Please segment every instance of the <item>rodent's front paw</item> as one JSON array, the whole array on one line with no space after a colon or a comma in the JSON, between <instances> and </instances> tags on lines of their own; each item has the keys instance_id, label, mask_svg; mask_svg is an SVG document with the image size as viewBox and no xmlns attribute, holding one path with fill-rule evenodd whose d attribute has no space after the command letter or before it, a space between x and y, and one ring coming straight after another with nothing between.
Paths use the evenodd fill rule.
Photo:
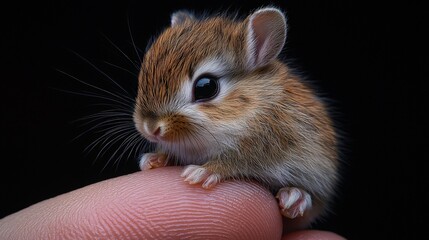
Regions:
<instances>
[{"instance_id":1,"label":"rodent's front paw","mask_svg":"<svg viewBox=\"0 0 429 240\"><path fill-rule=\"evenodd\" d=\"M186 181L191 184L195 184L203 182L202 187L206 189L209 189L215 186L222 179L220 174L214 173L208 170L204 167L196 165L189 165L185 167L185 168L181 175L181 176L185 178L185 182Z\"/></svg>"},{"instance_id":2,"label":"rodent's front paw","mask_svg":"<svg viewBox=\"0 0 429 240\"><path fill-rule=\"evenodd\" d=\"M279 190L276 197L279 199L279 204L281 208L282 215L292 219L297 217L298 215L303 216L305 211L312 207L312 203L311 196L305 191L301 189L293 187L284 187Z\"/></svg>"},{"instance_id":3,"label":"rodent's front paw","mask_svg":"<svg viewBox=\"0 0 429 240\"><path fill-rule=\"evenodd\" d=\"M162 153L145 153L141 158L139 164L139 166L142 171L154 168L162 167L166 166L167 162L167 155Z\"/></svg>"}]
</instances>

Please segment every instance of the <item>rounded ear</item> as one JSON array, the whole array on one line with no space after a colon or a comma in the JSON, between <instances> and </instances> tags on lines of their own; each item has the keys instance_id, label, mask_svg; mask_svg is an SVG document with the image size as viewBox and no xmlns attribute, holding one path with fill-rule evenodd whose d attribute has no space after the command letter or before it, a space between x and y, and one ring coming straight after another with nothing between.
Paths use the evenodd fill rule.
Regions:
<instances>
[{"instance_id":1,"label":"rounded ear","mask_svg":"<svg viewBox=\"0 0 429 240\"><path fill-rule=\"evenodd\" d=\"M171 26L174 26L182 24L187 21L191 21L195 20L195 16L191 13L188 11L184 10L180 10L175 12L171 15Z\"/></svg>"},{"instance_id":2,"label":"rounded ear","mask_svg":"<svg viewBox=\"0 0 429 240\"><path fill-rule=\"evenodd\" d=\"M249 69L253 69L267 65L277 57L283 48L286 40L286 19L284 14L279 9L268 7L259 10L247 17L247 28L246 43L247 65Z\"/></svg>"}]
</instances>

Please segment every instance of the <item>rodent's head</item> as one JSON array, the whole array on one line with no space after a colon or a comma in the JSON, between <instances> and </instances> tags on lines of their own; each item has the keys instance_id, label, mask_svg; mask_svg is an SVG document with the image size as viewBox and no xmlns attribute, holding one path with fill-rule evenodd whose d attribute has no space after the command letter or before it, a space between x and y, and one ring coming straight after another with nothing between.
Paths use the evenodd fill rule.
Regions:
<instances>
[{"instance_id":1,"label":"rodent's head","mask_svg":"<svg viewBox=\"0 0 429 240\"><path fill-rule=\"evenodd\" d=\"M276 8L263 8L253 13L243 20L239 21L220 16L201 19L196 19L192 14L182 11L172 14L171 26L164 31L151 46L144 57L139 78L139 84L134 116L136 127L145 138L160 145L166 151L178 155L193 154L204 155L208 149L219 150L216 146L234 146L238 136L242 136L248 127L248 119L257 112L268 96L274 97L279 89L270 80L278 67L276 59L284 45L286 36L286 22L284 14Z\"/></svg>"}]
</instances>

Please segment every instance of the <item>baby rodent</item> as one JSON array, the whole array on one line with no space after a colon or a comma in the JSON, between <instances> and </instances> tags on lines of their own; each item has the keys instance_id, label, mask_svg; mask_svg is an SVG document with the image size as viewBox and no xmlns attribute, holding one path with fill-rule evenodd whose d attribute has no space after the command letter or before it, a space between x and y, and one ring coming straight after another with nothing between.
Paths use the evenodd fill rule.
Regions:
<instances>
[{"instance_id":1,"label":"baby rodent","mask_svg":"<svg viewBox=\"0 0 429 240\"><path fill-rule=\"evenodd\" d=\"M255 179L277 193L282 214L289 218L298 218L306 226L323 213L334 194L338 175L337 135L326 107L314 91L277 58L284 46L286 37L286 18L282 11L273 7L265 7L255 11L243 20L232 19L221 15L199 19L185 10L172 13L170 26L162 32L145 54L139 76L139 83L134 115L135 126L145 138L156 145L156 152L142 155L139 166L142 170L169 165L187 165L182 174L185 180L191 184L202 183L202 188L211 188L224 179Z\"/></svg>"}]
</instances>

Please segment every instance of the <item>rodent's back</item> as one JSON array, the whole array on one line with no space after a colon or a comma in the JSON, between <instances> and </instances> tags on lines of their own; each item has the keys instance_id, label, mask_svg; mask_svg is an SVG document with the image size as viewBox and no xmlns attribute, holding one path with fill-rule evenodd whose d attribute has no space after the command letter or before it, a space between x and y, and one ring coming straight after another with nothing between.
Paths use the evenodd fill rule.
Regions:
<instances>
[{"instance_id":1,"label":"rodent's back","mask_svg":"<svg viewBox=\"0 0 429 240\"><path fill-rule=\"evenodd\" d=\"M224 159L235 159L231 161L225 161L224 166L232 169L237 168L237 174L247 177L255 178L271 187L274 191L287 184L301 187L307 189L322 201L328 200L333 192L337 177L338 160L337 151L337 139L335 129L324 102L318 97L314 90L293 73L283 62L276 61L269 65L248 75L240 76L241 89L237 89L235 94L245 96L244 100L235 112L247 112L247 133L242 133L239 144L238 151L229 151L233 156L228 156ZM245 92L253 86L253 90Z\"/></svg>"},{"instance_id":2,"label":"rodent's back","mask_svg":"<svg viewBox=\"0 0 429 240\"><path fill-rule=\"evenodd\" d=\"M325 102L318 96L313 88L308 85L298 76L288 70L287 76L284 80L283 91L283 98L279 108L274 108L273 116L277 116L281 123L276 125L279 129L276 131L281 131L286 129L287 143L285 143L287 147L289 157L285 164L293 169L289 174L297 179L288 179L293 185L302 187L310 192L324 201L329 199L332 195L338 178L338 163L337 134ZM267 120L275 121L276 117L272 118L268 117Z\"/></svg>"}]
</instances>

